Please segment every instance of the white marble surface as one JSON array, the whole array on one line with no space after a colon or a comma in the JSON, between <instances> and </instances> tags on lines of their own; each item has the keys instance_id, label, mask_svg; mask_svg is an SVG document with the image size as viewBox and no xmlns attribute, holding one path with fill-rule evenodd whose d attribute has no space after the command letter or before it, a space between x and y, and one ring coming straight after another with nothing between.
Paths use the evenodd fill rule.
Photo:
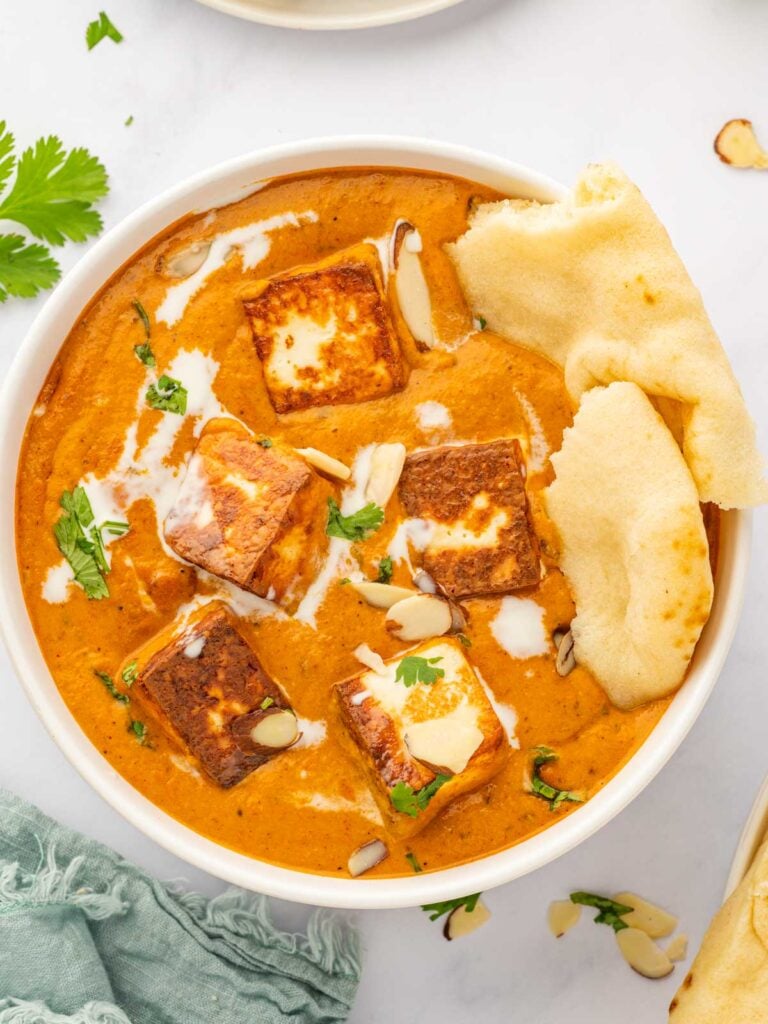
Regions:
<instances>
[{"instance_id":1,"label":"white marble surface","mask_svg":"<svg viewBox=\"0 0 768 1024\"><path fill-rule=\"evenodd\" d=\"M100 153L110 172L113 192L103 207L107 226L168 185L209 164L252 148L309 135L370 131L421 134L484 147L570 181L586 161L608 157L619 159L654 202L702 290L760 424L763 449L768 449L766 326L768 322L768 176L730 171L713 158L711 139L729 116L752 116L768 141L768 5L752 0L580 0L473 0L425 21L357 34L295 34L231 20L190 0L108 0L108 10L127 38L119 48L106 41L88 55L82 33L100 5L90 0L5 0L0 25L0 110L24 145L48 131ZM546 903L578 886L609 891L629 886L677 910L695 944L719 898L739 828L768 764L765 722L768 715L765 515L759 512L746 609L729 660L712 700L671 764L629 809L581 848L539 872L487 895L493 921L470 939L449 945L419 910L359 914L368 957L353 1021L359 1024L462 1024L471 1020L525 1024L613 1024L618 1019L644 1024L661 1022L676 979L650 983L632 974L615 953L611 933L588 923L557 944L543 924ZM0 655L3 730L0 748L0 783L37 802L47 811L112 845L162 876L184 876L208 892L220 887L152 845L95 796L63 758L32 712L5 657ZM40 303L15 301L0 309L0 367L6 368ZM285 905L279 913L293 923L303 912ZM71 266L84 249L73 245L63 256Z\"/></svg>"}]
</instances>

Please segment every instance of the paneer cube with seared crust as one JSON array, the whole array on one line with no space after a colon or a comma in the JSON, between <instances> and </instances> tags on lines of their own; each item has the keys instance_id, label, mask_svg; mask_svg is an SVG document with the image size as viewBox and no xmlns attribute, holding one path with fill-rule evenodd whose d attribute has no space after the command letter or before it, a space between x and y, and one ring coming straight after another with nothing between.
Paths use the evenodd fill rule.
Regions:
<instances>
[{"instance_id":1,"label":"paneer cube with seared crust","mask_svg":"<svg viewBox=\"0 0 768 1024\"><path fill-rule=\"evenodd\" d=\"M297 268L257 283L243 303L251 326L255 347L263 368L265 384L275 410L280 413L323 405L362 402L389 394L405 385L406 371L385 297L378 252L371 243L362 243L312 265Z\"/></svg>"},{"instance_id":2,"label":"paneer cube with seared crust","mask_svg":"<svg viewBox=\"0 0 768 1024\"><path fill-rule=\"evenodd\" d=\"M354 755L362 759L389 832L399 838L419 831L454 799L474 790L491 779L503 767L509 748L506 734L482 686L458 643L447 639L429 640L385 663L384 673L369 669L336 685L335 691L342 719L351 740Z\"/></svg>"},{"instance_id":3,"label":"paneer cube with seared crust","mask_svg":"<svg viewBox=\"0 0 768 1024\"><path fill-rule=\"evenodd\" d=\"M180 628L175 625L154 638L137 656L138 672L131 695L149 708L170 737L181 743L213 781L223 788L231 787L281 751L277 748L271 752L251 739L251 730L260 718L288 706L280 689L265 672L255 652L238 627L237 620L225 604L213 601L203 607Z\"/></svg>"},{"instance_id":4,"label":"paneer cube with seared crust","mask_svg":"<svg viewBox=\"0 0 768 1024\"><path fill-rule=\"evenodd\" d=\"M175 502L163 525L166 542L183 558L262 597L270 597L290 608L295 607L321 566L328 545L325 529L328 498L335 494L333 486L318 475L294 449L273 442L266 446L238 421L220 418L209 421L202 431Z\"/></svg>"},{"instance_id":5,"label":"paneer cube with seared crust","mask_svg":"<svg viewBox=\"0 0 768 1024\"><path fill-rule=\"evenodd\" d=\"M524 466L520 445L516 439L503 439L491 442L434 448L412 454L407 458L399 483L400 498L409 516L426 520L431 527L423 554L423 566L448 596L458 599L482 595L501 594L538 584L540 577L539 550L525 491Z\"/></svg>"}]
</instances>

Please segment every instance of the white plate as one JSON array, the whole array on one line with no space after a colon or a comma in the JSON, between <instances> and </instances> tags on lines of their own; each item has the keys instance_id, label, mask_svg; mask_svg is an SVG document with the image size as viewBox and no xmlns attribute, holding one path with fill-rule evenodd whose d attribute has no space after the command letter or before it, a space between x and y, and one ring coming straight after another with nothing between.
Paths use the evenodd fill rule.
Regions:
<instances>
[{"instance_id":1,"label":"white plate","mask_svg":"<svg viewBox=\"0 0 768 1024\"><path fill-rule=\"evenodd\" d=\"M768 777L766 777L760 789L741 833L726 884L724 899L727 899L742 880L752 863L756 854L768 831Z\"/></svg>"},{"instance_id":2,"label":"white plate","mask_svg":"<svg viewBox=\"0 0 768 1024\"><path fill-rule=\"evenodd\" d=\"M463 0L197 0L201 3L230 15L271 25L306 30L339 30L369 28L419 18L458 4Z\"/></svg>"},{"instance_id":3,"label":"white plate","mask_svg":"<svg viewBox=\"0 0 768 1024\"><path fill-rule=\"evenodd\" d=\"M71 763L116 811L162 846L201 869L244 888L303 903L352 908L384 908L424 904L485 890L535 870L581 843L619 813L650 782L675 751L701 711L717 679L731 643L741 607L749 553L751 518L745 511L723 514L717 589L714 605L686 680L658 725L638 752L589 802L533 837L513 847L457 867L395 879L354 879L313 875L270 865L223 847L184 826L132 788L89 741L65 705L43 659L27 614L16 566L14 520L16 467L26 423L51 365L75 320L101 286L148 241L190 211L209 209L252 191L256 182L281 175L342 166L384 166L412 168L462 176L511 194L551 201L562 197L566 190L551 179L515 163L463 147L423 140L393 137L362 137L312 140L258 152L218 165L171 189L139 209L101 238L58 286L35 321L19 351L0 394L0 628L20 678L35 709Z\"/></svg>"}]
</instances>

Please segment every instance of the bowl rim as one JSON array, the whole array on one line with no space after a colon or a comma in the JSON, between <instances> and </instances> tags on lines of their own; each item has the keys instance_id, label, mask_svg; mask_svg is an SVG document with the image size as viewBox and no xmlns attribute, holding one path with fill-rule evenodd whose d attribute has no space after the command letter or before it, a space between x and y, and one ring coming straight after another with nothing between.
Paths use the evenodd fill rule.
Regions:
<instances>
[{"instance_id":1,"label":"bowl rim","mask_svg":"<svg viewBox=\"0 0 768 1024\"><path fill-rule=\"evenodd\" d=\"M739 885L750 868L759 848L765 840L768 833L768 776L766 776L760 787L740 833L730 868L724 891L723 900L727 899Z\"/></svg>"},{"instance_id":2,"label":"bowl rim","mask_svg":"<svg viewBox=\"0 0 768 1024\"><path fill-rule=\"evenodd\" d=\"M411 0L379 9L375 7L368 12L325 14L320 11L314 14L306 11L294 11L287 7L282 9L266 7L259 3L255 7L246 0L196 0L200 3L227 15L250 21L277 27L308 31L329 31L373 28L418 19L459 4L464 0Z\"/></svg>"},{"instance_id":3,"label":"bowl rim","mask_svg":"<svg viewBox=\"0 0 768 1024\"><path fill-rule=\"evenodd\" d=\"M751 534L751 514L743 510L723 513L718 581L714 606L686 681L644 744L590 801L536 835L509 848L451 868L392 879L339 878L300 871L249 858L202 836L161 810L122 778L83 733L60 695L37 644L23 597L15 550L15 480L23 432L43 381L72 325L88 302L125 260L180 216L230 202L251 192L258 182L284 174L335 167L391 166L460 175L500 189L551 202L567 193L559 183L522 165L467 147L416 138L368 135L311 139L260 150L220 163L168 189L133 212L102 236L65 277L36 317L16 355L0 391L0 599L0 631L27 696L55 742L89 785L132 825L179 858L219 878L247 889L300 903L355 909L372 909L414 906L487 890L537 869L578 845L610 821L653 779L679 746L700 713L718 677L735 632L744 595Z\"/></svg>"}]
</instances>

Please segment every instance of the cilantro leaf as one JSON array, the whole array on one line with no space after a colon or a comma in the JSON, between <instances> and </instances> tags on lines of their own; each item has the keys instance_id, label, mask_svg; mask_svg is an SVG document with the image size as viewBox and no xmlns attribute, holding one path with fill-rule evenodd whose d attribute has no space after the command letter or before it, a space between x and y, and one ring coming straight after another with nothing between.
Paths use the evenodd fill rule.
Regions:
<instances>
[{"instance_id":1,"label":"cilantro leaf","mask_svg":"<svg viewBox=\"0 0 768 1024\"><path fill-rule=\"evenodd\" d=\"M429 914L430 921L434 921L446 914L451 912L459 907L464 906L467 912L471 913L475 908L481 894L476 893L471 895L450 900L423 905L421 909Z\"/></svg>"},{"instance_id":2,"label":"cilantro leaf","mask_svg":"<svg viewBox=\"0 0 768 1024\"><path fill-rule=\"evenodd\" d=\"M5 121L0 121L0 191L11 174L15 163L15 157L13 153L15 140L13 134L7 129Z\"/></svg>"},{"instance_id":3,"label":"cilantro leaf","mask_svg":"<svg viewBox=\"0 0 768 1024\"><path fill-rule=\"evenodd\" d=\"M138 299L134 299L132 304L143 326L145 335L145 342L134 346L134 352L139 360L144 364L150 367L154 367L156 363L155 357L150 344L151 332L151 325L149 317L142 303Z\"/></svg>"},{"instance_id":4,"label":"cilantro leaf","mask_svg":"<svg viewBox=\"0 0 768 1024\"><path fill-rule=\"evenodd\" d=\"M384 509L371 502L358 511L346 516L342 515L338 503L332 498L328 498L328 518L326 526L326 535L353 541L360 541L365 539L370 533L375 531L382 525L384 518Z\"/></svg>"},{"instance_id":5,"label":"cilantro leaf","mask_svg":"<svg viewBox=\"0 0 768 1024\"><path fill-rule=\"evenodd\" d=\"M273 443L270 438L266 436L258 439L257 443L263 448L268 449L272 447Z\"/></svg>"},{"instance_id":6,"label":"cilantro leaf","mask_svg":"<svg viewBox=\"0 0 768 1024\"><path fill-rule=\"evenodd\" d=\"M103 684L112 697L119 702L124 704L128 704L129 700L128 696L118 691L111 676L105 672L94 669L94 674Z\"/></svg>"},{"instance_id":7,"label":"cilantro leaf","mask_svg":"<svg viewBox=\"0 0 768 1024\"><path fill-rule=\"evenodd\" d=\"M136 680L137 676L137 660L135 658L125 666L121 673L121 677L124 683L130 688Z\"/></svg>"},{"instance_id":8,"label":"cilantro leaf","mask_svg":"<svg viewBox=\"0 0 768 1024\"><path fill-rule=\"evenodd\" d=\"M133 115L129 115L126 119L124 123L124 126L130 126L132 125L134 121L134 117Z\"/></svg>"},{"instance_id":9,"label":"cilantro leaf","mask_svg":"<svg viewBox=\"0 0 768 1024\"><path fill-rule=\"evenodd\" d=\"M84 148L75 148L67 153L57 136L38 139L37 143L23 152L17 163L14 186L0 203L0 220L12 220L24 226L35 236L55 245L62 245L67 239L80 242L99 232L102 227L101 217L90 205L108 193L107 175L103 165Z\"/></svg>"},{"instance_id":10,"label":"cilantro leaf","mask_svg":"<svg viewBox=\"0 0 768 1024\"><path fill-rule=\"evenodd\" d=\"M421 811L425 810L430 801L441 787L450 780L451 776L438 774L433 781L419 790L414 790L409 784L399 781L390 791L390 798L393 806L398 812L406 814L411 817L416 818Z\"/></svg>"},{"instance_id":11,"label":"cilantro leaf","mask_svg":"<svg viewBox=\"0 0 768 1024\"><path fill-rule=\"evenodd\" d=\"M40 291L50 288L60 278L60 267L46 247L37 243L26 244L24 237L18 234L0 235L0 303L4 303L9 296L28 298L34 297Z\"/></svg>"},{"instance_id":12,"label":"cilantro leaf","mask_svg":"<svg viewBox=\"0 0 768 1024\"><path fill-rule=\"evenodd\" d=\"M472 647L472 641L470 637L465 634L461 632L457 634L457 638L463 647L468 648Z\"/></svg>"},{"instance_id":13,"label":"cilantro leaf","mask_svg":"<svg viewBox=\"0 0 768 1024\"><path fill-rule=\"evenodd\" d=\"M564 802L584 802L584 795L579 792L559 789L548 783L540 777L539 771L541 767L558 759L558 755L551 748L544 746L534 748L533 770L530 781L530 789L533 794L550 802L550 811L556 810Z\"/></svg>"},{"instance_id":14,"label":"cilantro leaf","mask_svg":"<svg viewBox=\"0 0 768 1024\"><path fill-rule=\"evenodd\" d=\"M123 36L104 11L100 11L98 19L89 23L86 30L86 41L88 50L91 50L102 40L107 37L117 44L123 41Z\"/></svg>"},{"instance_id":15,"label":"cilantro leaf","mask_svg":"<svg viewBox=\"0 0 768 1024\"><path fill-rule=\"evenodd\" d=\"M378 565L378 573L376 581L380 583L389 584L391 581L393 573L393 564L391 556L386 556L381 558Z\"/></svg>"},{"instance_id":16,"label":"cilantro leaf","mask_svg":"<svg viewBox=\"0 0 768 1024\"><path fill-rule=\"evenodd\" d=\"M266 696L263 700L260 705L260 709L265 710L269 708L275 703L274 699L270 696Z\"/></svg>"},{"instance_id":17,"label":"cilantro leaf","mask_svg":"<svg viewBox=\"0 0 768 1024\"><path fill-rule=\"evenodd\" d=\"M77 487L71 492L64 491L59 502L66 513L52 527L59 549L71 567L75 579L84 589L89 599L100 599L109 596L109 591L103 576L109 571L99 531L89 529L93 522L93 513L85 491L82 487Z\"/></svg>"},{"instance_id":18,"label":"cilantro leaf","mask_svg":"<svg viewBox=\"0 0 768 1024\"><path fill-rule=\"evenodd\" d=\"M418 859L415 854L411 850L405 854L405 858L411 866L415 874L416 873L421 873L423 869Z\"/></svg>"},{"instance_id":19,"label":"cilantro leaf","mask_svg":"<svg viewBox=\"0 0 768 1024\"><path fill-rule=\"evenodd\" d=\"M624 905L605 897L585 892L579 891L570 894L570 900L575 904L593 907L600 911L594 919L595 923L608 925L613 928L615 932L625 929L629 925L621 918L633 910L631 906Z\"/></svg>"},{"instance_id":20,"label":"cilantro leaf","mask_svg":"<svg viewBox=\"0 0 768 1024\"><path fill-rule=\"evenodd\" d=\"M145 725L143 722L136 720L131 720L128 731L134 734L140 745L145 745L147 741L147 730Z\"/></svg>"},{"instance_id":21,"label":"cilantro leaf","mask_svg":"<svg viewBox=\"0 0 768 1024\"><path fill-rule=\"evenodd\" d=\"M181 382L164 374L159 379L156 384L150 385L146 392L145 398L148 405L155 409L182 415L186 413L188 392Z\"/></svg>"},{"instance_id":22,"label":"cilantro leaf","mask_svg":"<svg viewBox=\"0 0 768 1024\"><path fill-rule=\"evenodd\" d=\"M445 673L444 669L431 667L442 661L442 656L429 659L418 656L409 655L402 659L396 668L395 682L402 681L406 687L410 687L420 682L429 685L433 684L440 678L444 677Z\"/></svg>"}]
</instances>

